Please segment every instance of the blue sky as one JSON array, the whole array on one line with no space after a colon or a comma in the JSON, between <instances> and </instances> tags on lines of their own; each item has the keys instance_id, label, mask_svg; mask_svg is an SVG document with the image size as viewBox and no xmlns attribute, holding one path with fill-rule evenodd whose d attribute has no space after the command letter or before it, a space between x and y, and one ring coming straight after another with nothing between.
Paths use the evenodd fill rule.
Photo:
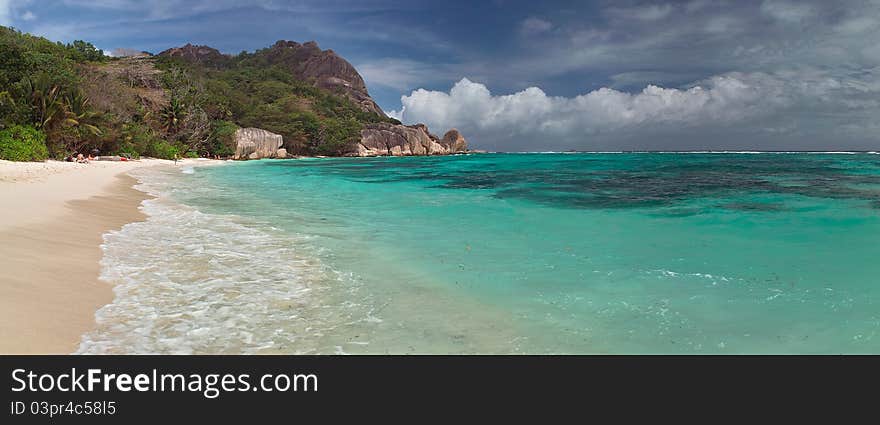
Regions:
<instances>
[{"instance_id":1,"label":"blue sky","mask_svg":"<svg viewBox=\"0 0 880 425\"><path fill-rule=\"evenodd\" d=\"M0 23L55 40L85 39L104 49L130 48L155 52L190 42L209 45L228 53L265 47L277 40L316 41L324 48L332 48L359 68L379 106L408 123L425 122L437 133L457 126L476 147L501 150L741 149L880 150L880 0L820 1L767 0L725 1L696 0L680 1L403 1L161 0L152 2L128 0L0 0Z\"/></svg>"}]
</instances>

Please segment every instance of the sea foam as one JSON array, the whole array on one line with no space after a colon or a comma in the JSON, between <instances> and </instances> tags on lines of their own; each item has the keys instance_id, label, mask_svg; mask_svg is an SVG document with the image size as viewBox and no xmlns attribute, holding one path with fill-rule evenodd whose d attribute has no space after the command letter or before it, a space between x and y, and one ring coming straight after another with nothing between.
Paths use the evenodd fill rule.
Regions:
<instances>
[{"instance_id":1,"label":"sea foam","mask_svg":"<svg viewBox=\"0 0 880 425\"><path fill-rule=\"evenodd\" d=\"M137 187L159 198L144 201L141 208L149 217L144 221L129 224L104 236L101 279L114 285L115 300L96 312L97 329L83 336L77 354L113 353L253 353L270 352L303 353L322 351L319 341L324 329L357 319L357 305L334 309L319 294L341 276L307 253L306 237L273 232L271 228L244 222L238 217L204 213L168 199L162 191L170 188L171 177L167 173L147 172L137 176L143 183Z\"/></svg>"}]
</instances>

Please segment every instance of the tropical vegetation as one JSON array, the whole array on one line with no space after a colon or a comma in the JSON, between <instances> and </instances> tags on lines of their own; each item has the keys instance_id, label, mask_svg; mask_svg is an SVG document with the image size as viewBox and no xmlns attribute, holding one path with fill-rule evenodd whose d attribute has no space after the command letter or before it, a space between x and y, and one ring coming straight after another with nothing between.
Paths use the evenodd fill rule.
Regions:
<instances>
[{"instance_id":1,"label":"tropical vegetation","mask_svg":"<svg viewBox=\"0 0 880 425\"><path fill-rule=\"evenodd\" d=\"M297 80L284 66L267 60L268 49L226 57L220 63L200 64L169 57L143 55L139 57L110 58L90 43L78 40L66 45L0 26L0 144L0 159L23 160L61 159L73 153L97 150L104 154L169 158L176 156L230 156L234 151L233 135L238 127L257 127L281 134L290 153L306 155L339 155L348 150L365 123L396 120L362 110L341 94L318 88L309 82Z\"/></svg>"}]
</instances>

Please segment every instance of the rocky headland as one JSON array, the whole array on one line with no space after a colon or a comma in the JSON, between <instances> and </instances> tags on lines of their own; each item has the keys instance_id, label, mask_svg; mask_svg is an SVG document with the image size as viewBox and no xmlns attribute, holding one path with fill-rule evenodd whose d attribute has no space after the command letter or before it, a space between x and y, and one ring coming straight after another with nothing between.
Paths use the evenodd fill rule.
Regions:
<instances>
[{"instance_id":1,"label":"rocky headland","mask_svg":"<svg viewBox=\"0 0 880 425\"><path fill-rule=\"evenodd\" d=\"M302 43L280 40L270 47L259 52L269 64L284 66L296 79L308 82L321 89L344 96L363 111L388 118L384 112L370 96L363 78L351 64L332 50L323 50L313 41ZM450 130L440 139L423 124L406 125L387 122L366 123L360 131L360 139L353 141L340 153L344 156L398 156L443 155L468 152L467 142L457 129ZM286 157L290 147L281 135L256 128L244 128L235 133L235 159L253 159ZM160 56L176 58L205 67L221 68L228 65L232 58L211 47L188 44L184 46L163 51Z\"/></svg>"},{"instance_id":2,"label":"rocky headland","mask_svg":"<svg viewBox=\"0 0 880 425\"><path fill-rule=\"evenodd\" d=\"M383 123L369 124L361 131L361 138L356 146L356 150L350 153L349 156L408 156L431 155L444 155L467 152L467 142L455 128L451 130L441 139L430 132L424 124L419 124L408 126Z\"/></svg>"}]
</instances>

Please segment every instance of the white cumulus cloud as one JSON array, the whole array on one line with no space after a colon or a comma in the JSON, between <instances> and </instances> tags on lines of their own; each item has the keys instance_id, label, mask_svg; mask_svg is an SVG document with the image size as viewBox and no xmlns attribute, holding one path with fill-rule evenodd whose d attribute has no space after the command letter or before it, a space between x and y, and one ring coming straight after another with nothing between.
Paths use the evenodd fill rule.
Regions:
<instances>
[{"instance_id":1,"label":"white cumulus cloud","mask_svg":"<svg viewBox=\"0 0 880 425\"><path fill-rule=\"evenodd\" d=\"M687 89L665 88L649 85L640 92L632 94L608 88L603 88L572 98L549 96L540 88L530 87L514 94L494 96L485 85L464 78L454 85L449 92L431 91L420 89L401 99L403 110L391 112L405 122L423 122L440 131L455 127L493 138L536 136L563 138L600 134L637 126L656 124L696 125L707 121L728 122L759 112L763 106L761 101L767 89L733 76L719 76L707 81L706 87L698 86Z\"/></svg>"},{"instance_id":2,"label":"white cumulus cloud","mask_svg":"<svg viewBox=\"0 0 880 425\"><path fill-rule=\"evenodd\" d=\"M656 132L675 132L688 135L711 134L713 130L746 127L759 131L763 128L778 138L779 126L767 127L764 120L785 110L790 118L803 114L814 114L826 118L834 115L858 117L859 113L878 110L877 102L870 100L879 93L860 81L833 78L820 72L805 72L787 73L730 73L711 77L686 88L666 88L650 84L634 94L604 87L575 97L550 96L538 87L531 87L509 95L493 95L485 85L463 78L447 92L420 89L401 97L402 109L390 113L405 123L423 122L439 133L456 126L477 146L500 150L555 150L563 147L585 149L608 145L608 141L634 138L644 140ZM796 130L810 127L809 123L795 121L788 126ZM638 141L635 146L646 146Z\"/></svg>"}]
</instances>

